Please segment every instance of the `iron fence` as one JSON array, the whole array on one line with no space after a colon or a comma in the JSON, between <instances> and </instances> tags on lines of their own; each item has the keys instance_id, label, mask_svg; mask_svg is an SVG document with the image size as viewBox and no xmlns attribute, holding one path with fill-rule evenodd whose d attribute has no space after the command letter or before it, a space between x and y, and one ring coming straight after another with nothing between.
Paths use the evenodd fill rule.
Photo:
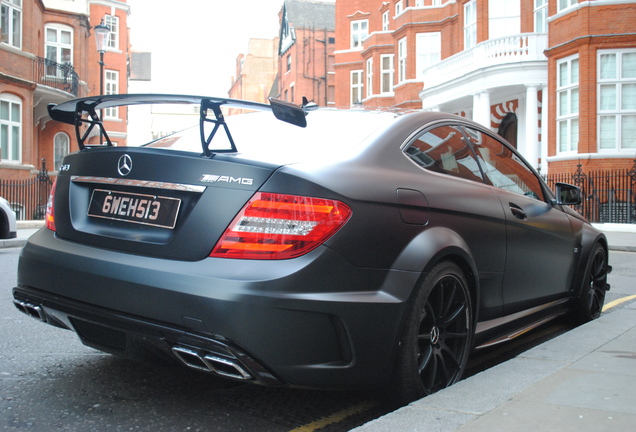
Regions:
<instances>
[{"instance_id":1,"label":"iron fence","mask_svg":"<svg viewBox=\"0 0 636 432\"><path fill-rule=\"evenodd\" d=\"M41 169L36 176L26 179L8 180L0 179L0 196L4 197L12 206L18 220L44 220L46 212L46 206L52 185L52 182L46 169L46 162L43 158Z\"/></svg>"},{"instance_id":2,"label":"iron fence","mask_svg":"<svg viewBox=\"0 0 636 432\"><path fill-rule=\"evenodd\" d=\"M573 207L591 222L604 223L611 223L632 224L636 223L636 159L634 165L630 170L620 170L592 171L584 174L580 163L575 174L563 174L559 173L549 174L546 179L550 187L554 189L554 183L559 182L569 183L580 187L583 199L582 205Z\"/></svg>"}]
</instances>

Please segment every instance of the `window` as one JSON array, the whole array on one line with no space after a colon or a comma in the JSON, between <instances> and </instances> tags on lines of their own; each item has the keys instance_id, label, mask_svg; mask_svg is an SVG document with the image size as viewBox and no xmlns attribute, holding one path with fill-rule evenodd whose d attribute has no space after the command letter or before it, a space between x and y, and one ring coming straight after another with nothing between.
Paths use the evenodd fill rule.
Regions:
<instances>
[{"instance_id":1,"label":"window","mask_svg":"<svg viewBox=\"0 0 636 432\"><path fill-rule=\"evenodd\" d=\"M479 166L470 149L466 144L461 130L452 126L441 126L423 133L405 150L406 154L417 164L429 170L454 176L474 181L483 182Z\"/></svg>"},{"instance_id":2,"label":"window","mask_svg":"<svg viewBox=\"0 0 636 432\"><path fill-rule=\"evenodd\" d=\"M423 70L437 63L441 60L441 33L437 32L432 32L430 33L420 33L416 35L416 69L417 67L416 75L417 79L423 79Z\"/></svg>"},{"instance_id":3,"label":"window","mask_svg":"<svg viewBox=\"0 0 636 432\"><path fill-rule=\"evenodd\" d=\"M471 128L465 128L470 141L476 153L483 171L487 179L492 185L510 192L526 196L540 200L544 199L543 191L539 179L524 161L510 148L502 142L487 134Z\"/></svg>"},{"instance_id":4,"label":"window","mask_svg":"<svg viewBox=\"0 0 636 432\"><path fill-rule=\"evenodd\" d=\"M119 94L119 72L112 70L105 70L105 95ZM105 118L118 118L118 107L111 107L104 110L105 114L104 115Z\"/></svg>"},{"instance_id":5,"label":"window","mask_svg":"<svg viewBox=\"0 0 636 432\"><path fill-rule=\"evenodd\" d=\"M58 25L47 25L45 28L45 42L46 58L48 61L46 66L47 76L63 76L64 70L57 65L68 65L72 64L73 58L73 33L70 27Z\"/></svg>"},{"instance_id":6,"label":"window","mask_svg":"<svg viewBox=\"0 0 636 432\"><path fill-rule=\"evenodd\" d=\"M14 162L19 163L21 160L21 100L15 96L3 93L0 97L0 153L2 162Z\"/></svg>"},{"instance_id":7,"label":"window","mask_svg":"<svg viewBox=\"0 0 636 432\"><path fill-rule=\"evenodd\" d=\"M547 25L548 9L548 0L534 0L534 32L539 33L547 33L548 29Z\"/></svg>"},{"instance_id":8,"label":"window","mask_svg":"<svg viewBox=\"0 0 636 432\"><path fill-rule=\"evenodd\" d=\"M64 133L57 133L54 138L54 170L59 171L62 162L64 157L69 153L70 143L69 136Z\"/></svg>"},{"instance_id":9,"label":"window","mask_svg":"<svg viewBox=\"0 0 636 432\"><path fill-rule=\"evenodd\" d=\"M369 58L366 62L366 97L371 97L373 94L373 58Z\"/></svg>"},{"instance_id":10,"label":"window","mask_svg":"<svg viewBox=\"0 0 636 432\"><path fill-rule=\"evenodd\" d=\"M515 35L520 33L520 0L488 0L489 28L489 39L494 39L511 35Z\"/></svg>"},{"instance_id":11,"label":"window","mask_svg":"<svg viewBox=\"0 0 636 432\"><path fill-rule=\"evenodd\" d=\"M415 7L423 7L424 5L424 0L415 0Z\"/></svg>"},{"instance_id":12,"label":"window","mask_svg":"<svg viewBox=\"0 0 636 432\"><path fill-rule=\"evenodd\" d=\"M368 36L368 20L359 20L351 22L351 49L362 49L362 43L364 39Z\"/></svg>"},{"instance_id":13,"label":"window","mask_svg":"<svg viewBox=\"0 0 636 432\"><path fill-rule=\"evenodd\" d=\"M579 108L579 63L578 56L574 56L557 62L557 143L559 152L575 152L578 148L579 124L578 112Z\"/></svg>"},{"instance_id":14,"label":"window","mask_svg":"<svg viewBox=\"0 0 636 432\"><path fill-rule=\"evenodd\" d=\"M393 94L394 72L394 55L390 54L391 55L381 55L381 85L380 92L383 94Z\"/></svg>"},{"instance_id":15,"label":"window","mask_svg":"<svg viewBox=\"0 0 636 432\"><path fill-rule=\"evenodd\" d=\"M402 82L406 80L406 70L407 48L407 37L398 40L398 82Z\"/></svg>"},{"instance_id":16,"label":"window","mask_svg":"<svg viewBox=\"0 0 636 432\"><path fill-rule=\"evenodd\" d=\"M578 0L558 0L557 4L558 8L557 10L560 11L574 5L578 3Z\"/></svg>"},{"instance_id":17,"label":"window","mask_svg":"<svg viewBox=\"0 0 636 432\"><path fill-rule=\"evenodd\" d=\"M382 31L389 31L389 24L390 22L389 13L390 12L386 11L382 14Z\"/></svg>"},{"instance_id":18,"label":"window","mask_svg":"<svg viewBox=\"0 0 636 432\"><path fill-rule=\"evenodd\" d=\"M294 102L295 98L295 83L291 83L293 84L290 84L290 91L291 97L290 102Z\"/></svg>"},{"instance_id":19,"label":"window","mask_svg":"<svg viewBox=\"0 0 636 432\"><path fill-rule=\"evenodd\" d=\"M473 47L476 45L477 35L476 8L476 1L472 0L464 5L464 49L468 49Z\"/></svg>"},{"instance_id":20,"label":"window","mask_svg":"<svg viewBox=\"0 0 636 432\"><path fill-rule=\"evenodd\" d=\"M361 104L363 96L363 77L362 79L363 71L361 70L352 70L351 73L351 105Z\"/></svg>"},{"instance_id":21,"label":"window","mask_svg":"<svg viewBox=\"0 0 636 432\"><path fill-rule=\"evenodd\" d=\"M1 8L0 19L1 41L16 48L21 48L22 22L22 0L0 0Z\"/></svg>"},{"instance_id":22,"label":"window","mask_svg":"<svg viewBox=\"0 0 636 432\"><path fill-rule=\"evenodd\" d=\"M395 5L395 15L397 16L401 14L403 10L403 7L402 0L399 0Z\"/></svg>"},{"instance_id":23,"label":"window","mask_svg":"<svg viewBox=\"0 0 636 432\"><path fill-rule=\"evenodd\" d=\"M636 147L636 50L604 51L599 51L598 69L598 124L599 150L630 150L631 153Z\"/></svg>"},{"instance_id":24,"label":"window","mask_svg":"<svg viewBox=\"0 0 636 432\"><path fill-rule=\"evenodd\" d=\"M119 50L119 18L115 16L109 15L104 15L104 24L110 28L110 31L106 46L110 49L115 50Z\"/></svg>"},{"instance_id":25,"label":"window","mask_svg":"<svg viewBox=\"0 0 636 432\"><path fill-rule=\"evenodd\" d=\"M290 72L291 70L292 61L291 57L291 53L287 55L286 60L286 72Z\"/></svg>"}]
</instances>

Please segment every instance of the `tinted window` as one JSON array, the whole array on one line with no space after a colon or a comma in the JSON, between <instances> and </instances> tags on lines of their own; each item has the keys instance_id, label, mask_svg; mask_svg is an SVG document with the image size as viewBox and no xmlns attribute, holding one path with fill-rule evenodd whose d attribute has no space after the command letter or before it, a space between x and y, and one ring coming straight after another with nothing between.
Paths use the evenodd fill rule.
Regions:
<instances>
[{"instance_id":1,"label":"tinted window","mask_svg":"<svg viewBox=\"0 0 636 432\"><path fill-rule=\"evenodd\" d=\"M465 142L461 130L453 126L440 126L422 133L406 150L406 154L417 164L429 170L447 174L470 180L482 182L482 176L472 152Z\"/></svg>"},{"instance_id":2,"label":"tinted window","mask_svg":"<svg viewBox=\"0 0 636 432\"><path fill-rule=\"evenodd\" d=\"M467 133L473 145L480 163L488 181L493 185L511 192L543 200L543 193L540 181L524 161L507 146L500 141L491 136L476 130L470 128L466 128Z\"/></svg>"}]
</instances>

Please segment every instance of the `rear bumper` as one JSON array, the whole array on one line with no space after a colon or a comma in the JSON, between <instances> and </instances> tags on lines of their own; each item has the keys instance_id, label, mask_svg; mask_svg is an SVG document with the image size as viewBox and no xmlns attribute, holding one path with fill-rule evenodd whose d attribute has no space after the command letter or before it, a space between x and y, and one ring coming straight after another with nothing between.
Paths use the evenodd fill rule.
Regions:
<instances>
[{"instance_id":1,"label":"rear bumper","mask_svg":"<svg viewBox=\"0 0 636 432\"><path fill-rule=\"evenodd\" d=\"M212 371L231 378L251 380L265 384L280 384L310 387L353 388L381 384L390 378L393 358L406 301L419 275L415 273L356 268L328 248L322 248L297 259L280 261L247 261L209 258L198 262L184 262L138 256L98 249L58 239L51 231L43 229L31 237L21 254L14 297L19 308L34 306L40 309L46 322L75 331L84 343L105 351L137 358L160 353L205 368L209 357Z\"/></svg>"}]
</instances>

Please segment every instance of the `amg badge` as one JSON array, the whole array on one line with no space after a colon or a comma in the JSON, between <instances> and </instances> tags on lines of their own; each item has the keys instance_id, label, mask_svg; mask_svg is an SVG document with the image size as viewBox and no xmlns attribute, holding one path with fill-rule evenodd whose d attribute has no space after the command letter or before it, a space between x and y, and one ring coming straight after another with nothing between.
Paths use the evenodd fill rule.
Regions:
<instances>
[{"instance_id":1,"label":"amg badge","mask_svg":"<svg viewBox=\"0 0 636 432\"><path fill-rule=\"evenodd\" d=\"M249 178L236 177L220 175L204 174L199 181L209 183L216 183L223 182L231 184L249 185L253 185L253 179Z\"/></svg>"}]
</instances>

